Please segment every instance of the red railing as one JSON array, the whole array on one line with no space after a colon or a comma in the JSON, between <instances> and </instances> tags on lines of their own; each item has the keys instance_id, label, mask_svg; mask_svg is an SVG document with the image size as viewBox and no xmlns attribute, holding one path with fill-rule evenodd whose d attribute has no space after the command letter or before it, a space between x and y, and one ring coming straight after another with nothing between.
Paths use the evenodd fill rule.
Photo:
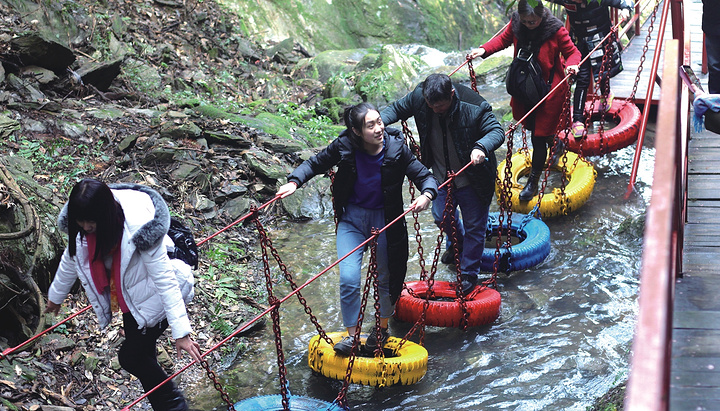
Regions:
<instances>
[{"instance_id":1,"label":"red railing","mask_svg":"<svg viewBox=\"0 0 720 411\"><path fill-rule=\"evenodd\" d=\"M683 30L673 32L678 38L665 41L664 52L663 79L657 118L655 142L656 151L651 200L647 214L640 282L638 318L633 341L630 372L624 409L634 411L665 411L669 407L674 293L674 284L682 269L682 252L687 199L687 160L689 129L689 93L687 87L681 84L678 72L680 64L687 64L690 60L689 48L690 44L689 28L681 23L687 19L680 0L673 0L673 19Z\"/></svg>"}]
</instances>

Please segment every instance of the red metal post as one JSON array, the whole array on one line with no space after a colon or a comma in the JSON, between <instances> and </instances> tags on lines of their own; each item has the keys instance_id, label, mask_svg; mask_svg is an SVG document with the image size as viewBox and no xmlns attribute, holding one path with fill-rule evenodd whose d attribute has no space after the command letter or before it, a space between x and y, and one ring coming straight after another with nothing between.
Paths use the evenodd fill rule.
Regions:
<instances>
[{"instance_id":1,"label":"red metal post","mask_svg":"<svg viewBox=\"0 0 720 411\"><path fill-rule=\"evenodd\" d=\"M668 410L670 377L670 358L674 285L677 257L677 209L679 194L678 174L681 168L678 146L679 79L678 72L679 62L678 58L679 44L678 40L668 40L665 45L664 72L665 79L659 105L656 141L656 166L654 170L652 192L645 232L640 283L638 321L633 342L631 366L624 409L632 411L661 411Z\"/></svg>"}]
</instances>

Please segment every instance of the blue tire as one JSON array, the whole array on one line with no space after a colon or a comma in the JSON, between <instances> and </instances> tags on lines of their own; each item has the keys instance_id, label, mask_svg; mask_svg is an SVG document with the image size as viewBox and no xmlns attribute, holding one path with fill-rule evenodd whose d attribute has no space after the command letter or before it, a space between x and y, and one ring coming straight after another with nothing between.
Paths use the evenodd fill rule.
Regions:
<instances>
[{"instance_id":1,"label":"blue tire","mask_svg":"<svg viewBox=\"0 0 720 411\"><path fill-rule=\"evenodd\" d=\"M520 239L518 244L511 245L509 249L506 245L501 246L498 272L509 272L527 269L539 264L550 254L550 231L547 225L541 220L530 215L521 215L515 214L511 226L511 235ZM483 252L481 263L481 270L487 272L493 272L493 265L495 261L496 247L486 247ZM487 235L489 237L497 233L499 226L499 213L490 213L488 218ZM503 222L503 238L507 227L507 222Z\"/></svg>"},{"instance_id":2,"label":"blue tire","mask_svg":"<svg viewBox=\"0 0 720 411\"><path fill-rule=\"evenodd\" d=\"M277 395L272 395L253 397L243 400L234 404L235 411L283 411L282 395ZM307 411L330 410L339 409L331 403L312 398L299 396L289 396L290 411Z\"/></svg>"}]
</instances>

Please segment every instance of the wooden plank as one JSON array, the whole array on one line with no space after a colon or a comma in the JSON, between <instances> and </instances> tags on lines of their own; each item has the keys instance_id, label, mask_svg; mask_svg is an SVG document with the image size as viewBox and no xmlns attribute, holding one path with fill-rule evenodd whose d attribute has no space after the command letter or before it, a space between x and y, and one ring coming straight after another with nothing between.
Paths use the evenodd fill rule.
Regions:
<instances>
[{"instance_id":1,"label":"wooden plank","mask_svg":"<svg viewBox=\"0 0 720 411\"><path fill-rule=\"evenodd\" d=\"M703 330L681 329L673 329L673 340L672 357L720 357L720 330ZM720 374L718 374L718 386L720 386Z\"/></svg>"},{"instance_id":2,"label":"wooden plank","mask_svg":"<svg viewBox=\"0 0 720 411\"><path fill-rule=\"evenodd\" d=\"M683 273L683 277L676 280L675 291L675 313L701 311L716 312L720 311L720 301L716 298L716 291L720 286L720 280L717 275L702 275L706 272L699 271L695 272L687 271ZM689 321L684 324L691 324Z\"/></svg>"},{"instance_id":3,"label":"wooden plank","mask_svg":"<svg viewBox=\"0 0 720 411\"><path fill-rule=\"evenodd\" d=\"M703 311L683 311L675 310L673 320L673 325L675 329L720 330L720 311L711 311L707 310ZM717 295L713 293L713 296L706 296L716 300Z\"/></svg>"},{"instance_id":4,"label":"wooden plank","mask_svg":"<svg viewBox=\"0 0 720 411\"><path fill-rule=\"evenodd\" d=\"M687 372L677 371L673 372L672 385L676 387L691 387L696 388L700 387L715 388L720 388L720 373L709 373Z\"/></svg>"},{"instance_id":5,"label":"wooden plank","mask_svg":"<svg viewBox=\"0 0 720 411\"><path fill-rule=\"evenodd\" d=\"M720 357L674 357L671 361L672 367L680 371L692 372L720 373Z\"/></svg>"}]
</instances>

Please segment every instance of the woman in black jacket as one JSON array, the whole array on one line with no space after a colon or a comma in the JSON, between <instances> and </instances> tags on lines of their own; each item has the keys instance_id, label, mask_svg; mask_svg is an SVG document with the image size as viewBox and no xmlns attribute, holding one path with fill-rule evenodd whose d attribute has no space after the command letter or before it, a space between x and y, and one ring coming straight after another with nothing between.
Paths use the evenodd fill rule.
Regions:
<instances>
[{"instance_id":1,"label":"woman in black jacket","mask_svg":"<svg viewBox=\"0 0 720 411\"><path fill-rule=\"evenodd\" d=\"M322 151L304 162L288 176L288 183L279 188L277 194L284 198L294 193L296 189L316 175L325 173L334 166L338 167L333 184L333 193L337 219L337 254L340 259L372 235L371 229L384 227L404 212L402 189L405 176L409 177L422 193L411 206L416 211L426 210L437 194L437 182L428 169L420 163L405 144L399 130L385 128L378 110L370 103L362 103L346 109L344 115L346 129ZM364 346L369 351L384 345L388 338L387 323L394 310L394 305L401 292L407 268L408 250L408 235L405 219L400 219L377 237L377 259L380 301L380 329L371 333ZM360 249L340 262L340 293L343 322L349 335L333 346L336 351L344 355L350 355L360 309L360 290L362 261L364 250Z\"/></svg>"}]
</instances>

